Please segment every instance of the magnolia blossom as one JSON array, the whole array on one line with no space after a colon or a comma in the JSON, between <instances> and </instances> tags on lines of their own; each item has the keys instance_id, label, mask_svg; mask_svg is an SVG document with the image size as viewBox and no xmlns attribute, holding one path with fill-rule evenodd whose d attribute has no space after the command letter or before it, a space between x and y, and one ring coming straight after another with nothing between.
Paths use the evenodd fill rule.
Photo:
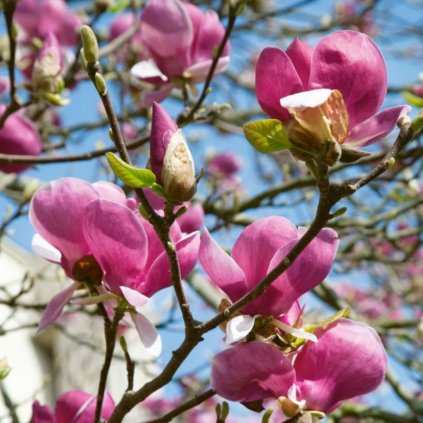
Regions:
<instances>
[{"instance_id":1,"label":"magnolia blossom","mask_svg":"<svg viewBox=\"0 0 423 423\"><path fill-rule=\"evenodd\" d=\"M47 405L41 405L38 401L34 401L32 409L33 413L30 423L91 423L94 421L97 397L79 390L73 390L63 394L58 397L54 411ZM115 405L111 396L106 392L103 400L101 418L105 420L109 419L114 411Z\"/></svg>"},{"instance_id":2,"label":"magnolia blossom","mask_svg":"<svg viewBox=\"0 0 423 423\"><path fill-rule=\"evenodd\" d=\"M141 22L140 31L142 44L149 59L141 62L134 66L132 73L135 77L158 88L156 91L146 90L143 95L142 102L144 107L150 106L153 101L161 101L169 95L173 87L187 83L194 84L205 79L212 63L215 47L220 44L224 36L225 30L216 13L210 10L204 13L197 7L189 3L176 0L150 0L145 7L141 16ZM229 41L225 46L222 56L219 60L216 69L216 73L224 71L229 63Z\"/></svg>"},{"instance_id":3,"label":"magnolia blossom","mask_svg":"<svg viewBox=\"0 0 423 423\"><path fill-rule=\"evenodd\" d=\"M241 402L259 401L272 398L279 398L284 411L294 408L296 413L301 410L316 410L327 413L335 409L345 400L371 392L383 382L387 367L387 359L382 342L376 332L366 325L346 319L340 319L326 328L316 330L317 343L307 343L293 356L286 356L277 348L271 344L256 342L240 343L218 354L213 360L211 380L212 387L218 394L227 399Z\"/></svg>"},{"instance_id":4,"label":"magnolia blossom","mask_svg":"<svg viewBox=\"0 0 423 423\"><path fill-rule=\"evenodd\" d=\"M34 124L22 114L18 112L9 116L0 130L0 154L6 154L29 155L40 155L42 147L40 136ZM21 172L27 169L31 165L21 164L0 164L0 170L6 173ZM0 104L0 117L5 112L6 106Z\"/></svg>"},{"instance_id":5,"label":"magnolia blossom","mask_svg":"<svg viewBox=\"0 0 423 423\"><path fill-rule=\"evenodd\" d=\"M278 119L287 125L289 138L295 147L308 151L319 151L320 146L327 141L349 147L362 147L371 144L389 134L400 117L410 109L405 106L397 106L378 112L384 100L387 90L387 75L385 63L380 51L368 36L354 31L339 31L325 37L314 48L296 39L285 52L277 48L265 48L259 58L256 71L256 94L263 111L271 117Z\"/></svg>"},{"instance_id":6,"label":"magnolia blossom","mask_svg":"<svg viewBox=\"0 0 423 423\"><path fill-rule=\"evenodd\" d=\"M78 37L78 31L81 25L81 20L73 13L69 10L65 1L61 0L18 0L14 14L14 19L20 27L24 30L26 39L30 41L35 38L44 40L48 33L52 33L61 45L70 46L76 46Z\"/></svg>"},{"instance_id":7,"label":"magnolia blossom","mask_svg":"<svg viewBox=\"0 0 423 423\"><path fill-rule=\"evenodd\" d=\"M154 103L153 108L152 125L150 141L150 160L149 164L151 169L156 176L158 182L163 184L165 192L171 200L177 203L190 200L196 192L196 186L194 162L188 146L181 131L163 108L158 103Z\"/></svg>"},{"instance_id":8,"label":"magnolia blossom","mask_svg":"<svg viewBox=\"0 0 423 423\"><path fill-rule=\"evenodd\" d=\"M304 233L304 228L297 229L289 220L282 217L269 217L258 220L249 226L241 233L232 250L232 256L228 255L211 237L206 230L202 236L199 254L199 260L202 266L213 282L227 294L231 301L237 301L255 287L267 274L273 270L295 245ZM285 330L291 330L281 321L275 321L282 315L288 313L293 306L297 307L296 303L299 297L321 283L329 272L335 256L339 242L335 230L324 228L317 236L305 249L288 269L271 284L265 292L242 309L243 316L237 316L228 323L228 330L227 334L232 342L238 341L247 335L253 328L255 316L271 316L275 318L274 322Z\"/></svg>"},{"instance_id":9,"label":"magnolia blossom","mask_svg":"<svg viewBox=\"0 0 423 423\"><path fill-rule=\"evenodd\" d=\"M99 300L113 298L108 292L126 299L138 312L131 312L131 316L145 346L160 350L156 330L138 308L145 306L154 293L172 284L168 258L160 241L150 223L144 219L134 210L136 201L132 199L127 200L122 190L111 183L101 182L93 184L74 178L66 178L51 182L36 192L30 206L29 216L38 233L34 236L33 247L38 253L51 261L60 263L68 276L77 281L62 292L53 297L45 311L38 330L46 328L58 318L76 290L80 287L82 282L90 284L101 294ZM178 254L182 278L186 277L196 263L199 244L199 236L197 232L183 236L177 223L172 226L171 233Z\"/></svg>"}]
</instances>

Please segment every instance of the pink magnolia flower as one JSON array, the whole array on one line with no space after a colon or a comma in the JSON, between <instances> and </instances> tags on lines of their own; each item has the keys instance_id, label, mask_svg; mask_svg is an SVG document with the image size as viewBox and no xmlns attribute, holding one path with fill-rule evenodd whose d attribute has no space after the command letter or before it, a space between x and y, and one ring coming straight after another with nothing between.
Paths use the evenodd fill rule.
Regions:
<instances>
[{"instance_id":1,"label":"pink magnolia flower","mask_svg":"<svg viewBox=\"0 0 423 423\"><path fill-rule=\"evenodd\" d=\"M63 394L58 397L54 411L47 405L42 405L37 401L34 402L32 407L33 413L30 423L91 423L94 421L96 405L96 397L79 390L73 390ZM110 418L114 410L115 406L114 402L111 396L106 392L104 398L102 407L101 418L106 420Z\"/></svg>"},{"instance_id":2,"label":"pink magnolia flower","mask_svg":"<svg viewBox=\"0 0 423 423\"><path fill-rule=\"evenodd\" d=\"M127 200L122 190L111 183L101 182L93 184L74 178L66 178L51 182L36 192L31 202L29 214L30 220L38 232L34 237L33 246L38 253L51 261L60 263L69 277L77 281L52 299L45 310L38 330L44 330L59 317L81 282L90 283L102 294L112 293L125 298L129 304L136 308L143 307L154 293L172 284L168 258L160 241L149 222L142 218L134 209L134 199ZM196 263L199 244L198 232L183 236L176 222L172 227L171 236L175 243L179 259L182 277L186 277ZM159 350L158 335L154 327L141 312L131 314L143 344L154 351ZM100 299L109 299L110 295L100 295Z\"/></svg>"},{"instance_id":3,"label":"pink magnolia flower","mask_svg":"<svg viewBox=\"0 0 423 423\"><path fill-rule=\"evenodd\" d=\"M281 351L271 344L257 342L239 343L215 356L212 366L211 384L214 390L223 397L230 400L245 402L285 397L303 410L317 410L327 413L335 409L345 400L372 392L383 382L387 367L387 358L380 338L373 329L364 324L345 319L341 319L324 329L317 330L318 343L307 343L296 353L295 358L285 356Z\"/></svg>"},{"instance_id":4,"label":"pink magnolia flower","mask_svg":"<svg viewBox=\"0 0 423 423\"><path fill-rule=\"evenodd\" d=\"M150 0L145 7L141 16L141 34L142 42L150 59L139 63L132 69L133 75L142 81L158 86L158 91L145 91L142 101L144 107L149 107L153 101L161 101L169 95L173 87L179 85L182 79L189 83L196 83L205 79L212 63L214 48L220 44L224 36L225 30L214 10L204 13L197 7L189 3L176 0ZM229 63L229 42L223 51L223 56L219 61L215 73L223 72Z\"/></svg>"},{"instance_id":5,"label":"pink magnolia flower","mask_svg":"<svg viewBox=\"0 0 423 423\"><path fill-rule=\"evenodd\" d=\"M4 125L0 130L0 154L40 155L42 147L40 136L34 124L20 113L14 113L8 117ZM9 173L18 173L23 171L30 167L30 165L22 164L1 164L0 169L2 172ZM0 116L5 112L6 106L0 104Z\"/></svg>"},{"instance_id":6,"label":"pink magnolia flower","mask_svg":"<svg viewBox=\"0 0 423 423\"><path fill-rule=\"evenodd\" d=\"M202 236L199 255L200 263L213 282L225 292L232 301L236 301L246 294L280 262L301 237L304 232L303 228L298 229L289 220L282 217L269 217L258 220L244 229L233 248L231 257L212 239L207 231ZM265 293L243 308L244 312L253 315L257 314L265 316L272 315L277 318L282 314L287 313L299 297L319 284L329 273L339 243L336 232L327 228L321 231L318 235L288 269L269 286Z\"/></svg>"},{"instance_id":7,"label":"pink magnolia flower","mask_svg":"<svg viewBox=\"0 0 423 423\"><path fill-rule=\"evenodd\" d=\"M263 111L271 117L279 120L288 125L288 134L295 139L295 131L301 131L298 140L306 136L308 144L328 138L348 147L364 147L377 141L390 133L401 116L410 109L406 106L397 106L378 112L384 100L387 90L387 71L381 52L368 36L354 31L339 31L325 37L314 48L296 39L285 52L277 48L265 48L259 58L256 71L256 94Z\"/></svg>"},{"instance_id":8,"label":"pink magnolia flower","mask_svg":"<svg viewBox=\"0 0 423 423\"><path fill-rule=\"evenodd\" d=\"M215 175L219 177L228 178L234 178L235 174L241 169L242 161L240 157L233 153L229 152L223 152L215 155L209 162L207 166L207 172Z\"/></svg>"},{"instance_id":9,"label":"pink magnolia flower","mask_svg":"<svg viewBox=\"0 0 423 423\"><path fill-rule=\"evenodd\" d=\"M48 33L52 33L57 39L60 45L69 46L75 46L77 43L79 29L82 24L80 19L68 9L67 4L62 0L20 0L17 4L14 16L15 21L25 32L25 36L29 42L34 38L44 40Z\"/></svg>"},{"instance_id":10,"label":"pink magnolia flower","mask_svg":"<svg viewBox=\"0 0 423 423\"><path fill-rule=\"evenodd\" d=\"M231 301L235 302L252 290L268 273L272 271L300 239L304 232L304 228L297 229L290 221L282 217L269 217L258 220L249 226L241 233L232 250L232 257L227 254L211 237L207 231L203 232L199 254L199 260L202 266L213 282L227 294ZM327 228L321 231L289 268L270 285L264 293L241 310L243 314L234 317L227 323L227 344L242 340L254 327L256 316L274 316L273 323L285 331L304 338L315 340L314 336L301 331L290 328L280 316L289 312L292 307L299 308L297 301L299 297L321 283L329 272L335 256L339 242L335 231Z\"/></svg>"}]
</instances>

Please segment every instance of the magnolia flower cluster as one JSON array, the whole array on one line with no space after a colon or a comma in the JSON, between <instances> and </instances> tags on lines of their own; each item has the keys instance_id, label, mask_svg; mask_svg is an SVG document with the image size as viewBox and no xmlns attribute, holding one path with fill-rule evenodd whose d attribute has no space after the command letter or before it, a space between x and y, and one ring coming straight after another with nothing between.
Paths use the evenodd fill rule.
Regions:
<instances>
[{"instance_id":1,"label":"magnolia flower cluster","mask_svg":"<svg viewBox=\"0 0 423 423\"><path fill-rule=\"evenodd\" d=\"M370 392L377 388L383 380L386 369L386 356L381 340L375 331L366 325L341 318L311 330L302 327L303 310L299 307L298 299L323 281L329 272L338 246L337 233L330 229L323 229L284 273L276 279L263 294L243 308L241 312L226 324L226 343L235 345L219 354L213 359L212 374L212 386L218 394L229 400L248 403L278 398L284 415L291 417L306 409L327 413L338 407L343 400ZM212 281L224 291L232 302L239 300L268 275L300 239L304 232L282 217L269 217L257 221L246 228L235 243L230 256L211 238L207 231L202 236L199 254L200 262ZM303 339L295 348L291 346L294 339ZM231 303L227 299L223 307Z\"/></svg>"}]
</instances>

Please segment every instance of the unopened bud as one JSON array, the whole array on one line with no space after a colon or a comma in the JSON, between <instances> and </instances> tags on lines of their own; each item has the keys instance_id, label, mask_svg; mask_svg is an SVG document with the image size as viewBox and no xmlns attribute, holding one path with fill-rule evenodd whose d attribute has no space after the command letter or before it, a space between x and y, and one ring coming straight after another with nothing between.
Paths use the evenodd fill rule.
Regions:
<instances>
[{"instance_id":1,"label":"unopened bud","mask_svg":"<svg viewBox=\"0 0 423 423\"><path fill-rule=\"evenodd\" d=\"M91 28L87 25L83 25L81 29L81 35L83 47L83 53L85 57L86 61L89 65L95 64L98 60L99 56L99 51L97 39L95 34Z\"/></svg>"},{"instance_id":2,"label":"unopened bud","mask_svg":"<svg viewBox=\"0 0 423 423\"><path fill-rule=\"evenodd\" d=\"M106 82L104 78L101 74L97 72L95 75L95 85L97 90L101 96L103 96L107 94L107 89Z\"/></svg>"},{"instance_id":3,"label":"unopened bud","mask_svg":"<svg viewBox=\"0 0 423 423\"><path fill-rule=\"evenodd\" d=\"M387 160L385 164L387 169L392 167L395 163L396 162L394 157L391 157L391 158Z\"/></svg>"},{"instance_id":4,"label":"unopened bud","mask_svg":"<svg viewBox=\"0 0 423 423\"><path fill-rule=\"evenodd\" d=\"M1 358L0 361L0 380L2 380L7 377L8 374L10 373L11 369L8 364L8 362L6 358Z\"/></svg>"},{"instance_id":5,"label":"unopened bud","mask_svg":"<svg viewBox=\"0 0 423 423\"><path fill-rule=\"evenodd\" d=\"M161 175L165 191L170 200L177 203L188 201L192 198L196 191L196 186L194 162L191 153L181 130L178 130L173 134L167 147L163 162L162 174Z\"/></svg>"}]
</instances>

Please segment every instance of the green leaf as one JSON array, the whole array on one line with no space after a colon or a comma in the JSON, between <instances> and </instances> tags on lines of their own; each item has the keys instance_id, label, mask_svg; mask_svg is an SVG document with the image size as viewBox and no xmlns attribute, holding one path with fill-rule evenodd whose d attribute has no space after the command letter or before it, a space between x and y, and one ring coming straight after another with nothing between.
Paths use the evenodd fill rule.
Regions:
<instances>
[{"instance_id":1,"label":"green leaf","mask_svg":"<svg viewBox=\"0 0 423 423\"><path fill-rule=\"evenodd\" d=\"M278 151L292 147L292 145L289 141L286 129L280 121L275 119L267 119L265 120L260 120L246 123L243 128L245 136L255 149L261 152L268 153Z\"/></svg>"},{"instance_id":2,"label":"green leaf","mask_svg":"<svg viewBox=\"0 0 423 423\"><path fill-rule=\"evenodd\" d=\"M130 0L119 0L110 6L109 6L107 10L110 13L118 13L122 11L130 5Z\"/></svg>"},{"instance_id":3,"label":"green leaf","mask_svg":"<svg viewBox=\"0 0 423 423\"><path fill-rule=\"evenodd\" d=\"M153 186L156 182L156 178L153 172L147 169L143 169L134 167L129 165L122 160L113 153L106 153L107 158L110 166L117 177L128 186L136 188L149 187Z\"/></svg>"},{"instance_id":4,"label":"green leaf","mask_svg":"<svg viewBox=\"0 0 423 423\"><path fill-rule=\"evenodd\" d=\"M403 91L402 94L404 98L407 102L413 106L420 108L423 108L423 98L416 95L408 91Z\"/></svg>"}]
</instances>

